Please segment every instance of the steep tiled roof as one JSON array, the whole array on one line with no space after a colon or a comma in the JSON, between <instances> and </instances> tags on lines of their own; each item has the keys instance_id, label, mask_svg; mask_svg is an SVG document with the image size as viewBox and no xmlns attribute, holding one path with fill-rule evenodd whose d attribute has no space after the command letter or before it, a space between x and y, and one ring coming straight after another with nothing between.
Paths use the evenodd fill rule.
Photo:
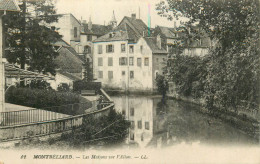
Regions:
<instances>
[{"instance_id":1,"label":"steep tiled roof","mask_svg":"<svg viewBox=\"0 0 260 164\"><path fill-rule=\"evenodd\" d=\"M0 0L0 12L1 10L12 11L19 11L20 9L14 0Z\"/></svg>"},{"instance_id":2,"label":"steep tiled roof","mask_svg":"<svg viewBox=\"0 0 260 164\"><path fill-rule=\"evenodd\" d=\"M59 39L59 40L52 44L55 46L63 46L67 47L70 46L67 42L62 39Z\"/></svg>"},{"instance_id":3,"label":"steep tiled roof","mask_svg":"<svg viewBox=\"0 0 260 164\"><path fill-rule=\"evenodd\" d=\"M84 32L81 33L84 34L89 34L94 35L101 36L107 33L112 30L112 26L107 25L109 26L107 26L95 24L92 24L92 27L90 31L88 28L88 24L83 24Z\"/></svg>"},{"instance_id":4,"label":"steep tiled roof","mask_svg":"<svg viewBox=\"0 0 260 164\"><path fill-rule=\"evenodd\" d=\"M136 32L127 24L125 24L125 28L127 32L128 40L135 42L137 41L139 37L137 33L136 35Z\"/></svg>"},{"instance_id":5,"label":"steep tiled roof","mask_svg":"<svg viewBox=\"0 0 260 164\"><path fill-rule=\"evenodd\" d=\"M127 40L128 38L127 31L119 30L121 31L116 31L110 32L100 37L93 41L94 42L103 42L114 41ZM112 34L112 37L109 36Z\"/></svg>"},{"instance_id":6,"label":"steep tiled roof","mask_svg":"<svg viewBox=\"0 0 260 164\"><path fill-rule=\"evenodd\" d=\"M148 28L144 22L140 19L138 19L130 17L125 16L118 26L117 28L119 28L119 29L125 26L125 24L128 24L135 32L139 37L142 36L143 36L143 31L147 36L148 30Z\"/></svg>"},{"instance_id":7,"label":"steep tiled roof","mask_svg":"<svg viewBox=\"0 0 260 164\"><path fill-rule=\"evenodd\" d=\"M146 37L144 38L146 42L151 49L153 53L162 53L160 54L164 53L164 54L168 52L163 48L160 49L157 45L156 42L156 38L154 37Z\"/></svg>"},{"instance_id":8,"label":"steep tiled roof","mask_svg":"<svg viewBox=\"0 0 260 164\"><path fill-rule=\"evenodd\" d=\"M148 28L144 22L140 19L137 19L129 17L125 17L134 27L138 32L140 35L143 35L143 32L148 32Z\"/></svg>"},{"instance_id":9,"label":"steep tiled roof","mask_svg":"<svg viewBox=\"0 0 260 164\"><path fill-rule=\"evenodd\" d=\"M74 73L81 73L82 71L82 64L84 63L78 56L78 55L74 49L70 46L66 46L66 42L63 43L65 44L60 45L62 47L58 50L59 56L55 59L55 63L58 65L59 71L63 72ZM60 44L63 42L61 41L57 43L61 43Z\"/></svg>"},{"instance_id":10,"label":"steep tiled roof","mask_svg":"<svg viewBox=\"0 0 260 164\"><path fill-rule=\"evenodd\" d=\"M176 38L176 35L175 34L177 33L175 29L173 28L165 27L161 26L157 27L160 28L161 31L163 35L167 38Z\"/></svg>"},{"instance_id":11,"label":"steep tiled roof","mask_svg":"<svg viewBox=\"0 0 260 164\"><path fill-rule=\"evenodd\" d=\"M143 37L143 31L146 35L148 31L148 27L145 24L141 19L137 19L129 17L124 17L123 19L117 27L109 33L106 34L96 39L94 42L102 42L113 41L124 40L128 40L132 42L136 42L142 35ZM110 37L111 32L112 33L114 34L113 37Z\"/></svg>"}]
</instances>

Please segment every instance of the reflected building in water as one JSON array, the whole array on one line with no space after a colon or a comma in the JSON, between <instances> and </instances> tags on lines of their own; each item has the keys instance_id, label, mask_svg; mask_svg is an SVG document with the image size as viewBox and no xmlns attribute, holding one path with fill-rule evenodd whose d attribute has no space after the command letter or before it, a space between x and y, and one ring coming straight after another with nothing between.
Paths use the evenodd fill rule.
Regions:
<instances>
[{"instance_id":1,"label":"reflected building in water","mask_svg":"<svg viewBox=\"0 0 260 164\"><path fill-rule=\"evenodd\" d=\"M253 144L259 143L259 140L251 137L249 135L242 132L238 129L229 124L224 122L219 119L198 112L199 106L189 103L182 102L174 100L167 100L167 104L163 104L160 97L154 98L146 96L129 95L131 96L123 95L119 95L115 96L111 96L115 104L115 109L125 115L126 119L130 121L131 125L128 136L125 143L129 146L142 148L149 147L162 147L174 145L182 143L193 144L193 143L212 144L224 144L222 145L231 144Z\"/></svg>"},{"instance_id":2,"label":"reflected building in water","mask_svg":"<svg viewBox=\"0 0 260 164\"><path fill-rule=\"evenodd\" d=\"M165 132L165 120L163 115L163 111L159 110L158 109L157 111L158 107L159 100L145 97L120 95L122 96L111 97L115 103L115 109L125 115L126 119L130 121L131 125L129 131L128 137L126 140L126 144L137 146L143 148L148 146L152 144L152 145L157 144L157 139L159 142L163 139L160 137L156 139L154 138L154 134L161 133Z\"/></svg>"}]
</instances>

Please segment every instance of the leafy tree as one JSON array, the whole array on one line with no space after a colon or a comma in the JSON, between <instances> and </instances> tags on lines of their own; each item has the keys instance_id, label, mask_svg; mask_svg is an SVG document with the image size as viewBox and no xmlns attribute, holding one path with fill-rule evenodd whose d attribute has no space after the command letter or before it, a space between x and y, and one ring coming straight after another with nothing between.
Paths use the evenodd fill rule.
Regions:
<instances>
[{"instance_id":1,"label":"leafy tree","mask_svg":"<svg viewBox=\"0 0 260 164\"><path fill-rule=\"evenodd\" d=\"M243 106L249 109L257 109L259 104L259 80L260 75L259 68L259 48L257 45L259 42L259 36L258 32L259 26L259 0L243 0L239 1L235 0L207 0L203 1L199 0L169 0L159 3L157 6L160 15L168 18L169 19L185 17L190 19L185 24L186 30L196 24L215 42L214 46L210 49L210 53L205 57L208 62L205 65L207 73L204 90L204 96L207 102L207 106L210 110L215 106L225 109L231 107L236 110L239 106ZM198 32L195 36L200 36Z\"/></svg>"},{"instance_id":2,"label":"leafy tree","mask_svg":"<svg viewBox=\"0 0 260 164\"><path fill-rule=\"evenodd\" d=\"M92 82L93 80L93 68L92 70L91 64L89 60L85 60L86 62L84 64L85 69L84 74L84 80L88 82Z\"/></svg>"},{"instance_id":3,"label":"leafy tree","mask_svg":"<svg viewBox=\"0 0 260 164\"><path fill-rule=\"evenodd\" d=\"M168 90L168 83L166 79L163 75L157 75L156 79L156 83L158 92L162 95L162 98L163 102L164 102L166 94Z\"/></svg>"},{"instance_id":4,"label":"leafy tree","mask_svg":"<svg viewBox=\"0 0 260 164\"><path fill-rule=\"evenodd\" d=\"M54 59L59 55L53 48L52 44L62 37L56 32L54 28L48 28L49 24L57 21L59 16L56 13L53 2L50 0L23 0L20 6L22 12L9 14L4 17L5 26L6 42L6 46L8 47L8 51L6 51L6 55L7 59L10 63L15 63L19 64L22 69L25 69L27 63L28 67L28 70L37 71L42 73L46 73L48 72L55 75L56 64L54 63Z\"/></svg>"},{"instance_id":5,"label":"leafy tree","mask_svg":"<svg viewBox=\"0 0 260 164\"><path fill-rule=\"evenodd\" d=\"M195 98L200 98L203 96L204 88L207 72L207 71L205 67L205 63L207 63L206 59L196 56L190 57L192 56L176 55L172 60L171 62L173 66L171 68L170 75L171 79L169 79L175 83L177 87L176 88L177 93L184 96L191 96Z\"/></svg>"}]
</instances>

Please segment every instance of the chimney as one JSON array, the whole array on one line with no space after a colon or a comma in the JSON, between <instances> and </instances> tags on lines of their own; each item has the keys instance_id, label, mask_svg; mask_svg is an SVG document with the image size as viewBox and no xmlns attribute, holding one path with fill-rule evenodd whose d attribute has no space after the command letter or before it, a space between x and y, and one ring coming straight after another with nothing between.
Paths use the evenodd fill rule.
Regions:
<instances>
[{"instance_id":1,"label":"chimney","mask_svg":"<svg viewBox=\"0 0 260 164\"><path fill-rule=\"evenodd\" d=\"M174 28L175 32L177 27L176 26L176 21L174 21Z\"/></svg>"},{"instance_id":2,"label":"chimney","mask_svg":"<svg viewBox=\"0 0 260 164\"><path fill-rule=\"evenodd\" d=\"M132 15L131 13L131 17L134 19L136 19L136 14L134 12Z\"/></svg>"},{"instance_id":3,"label":"chimney","mask_svg":"<svg viewBox=\"0 0 260 164\"><path fill-rule=\"evenodd\" d=\"M88 28L88 30L91 30L92 28L92 24L91 17L89 17Z\"/></svg>"},{"instance_id":4,"label":"chimney","mask_svg":"<svg viewBox=\"0 0 260 164\"><path fill-rule=\"evenodd\" d=\"M159 34L158 34L156 39L156 43L159 49L163 48L161 46L161 38Z\"/></svg>"}]
</instances>

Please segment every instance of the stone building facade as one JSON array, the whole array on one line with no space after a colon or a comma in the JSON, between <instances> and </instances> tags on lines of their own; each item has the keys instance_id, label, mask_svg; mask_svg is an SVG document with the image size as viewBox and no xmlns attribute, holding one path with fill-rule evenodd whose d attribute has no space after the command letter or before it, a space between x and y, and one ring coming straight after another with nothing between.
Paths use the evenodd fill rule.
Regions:
<instances>
[{"instance_id":1,"label":"stone building facade","mask_svg":"<svg viewBox=\"0 0 260 164\"><path fill-rule=\"evenodd\" d=\"M62 39L73 47L75 50L78 49L78 45L80 42L80 34L81 22L77 19L73 15L69 13L70 14L62 14L60 18L59 18L57 23L52 23L51 26L54 26L61 35L63 36Z\"/></svg>"},{"instance_id":2,"label":"stone building facade","mask_svg":"<svg viewBox=\"0 0 260 164\"><path fill-rule=\"evenodd\" d=\"M140 19L135 18L137 17L133 13L132 17L124 17L118 26L108 33L100 37L94 41L93 67L94 75L98 82L102 82L103 87L129 91L152 91L156 88L155 79L157 74L162 72L162 63L163 58L166 59L167 53L165 49L161 47L161 42L160 38L150 37L147 34L148 29L144 22Z\"/></svg>"}]
</instances>

